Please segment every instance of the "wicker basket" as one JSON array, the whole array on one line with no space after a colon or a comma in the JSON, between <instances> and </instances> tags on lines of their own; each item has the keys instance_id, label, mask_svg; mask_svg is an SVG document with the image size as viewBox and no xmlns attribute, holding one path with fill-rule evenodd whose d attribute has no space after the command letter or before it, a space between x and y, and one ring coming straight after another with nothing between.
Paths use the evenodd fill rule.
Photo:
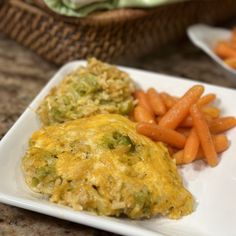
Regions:
<instances>
[{"instance_id":1,"label":"wicker basket","mask_svg":"<svg viewBox=\"0 0 236 236\"><path fill-rule=\"evenodd\" d=\"M124 9L98 13L85 18L79 19L64 17L59 17L44 11L38 7L31 6L24 2L19 0L9 0L3 2L0 6L0 31L12 38L26 47L31 49L49 61L59 65L63 64L71 60L95 56L100 59L113 62L127 58L139 56L172 41L182 38L185 34L186 27L196 22L217 23L225 20L236 14L236 0L189 1L171 4L147 10L139 9Z\"/></svg>"}]
</instances>

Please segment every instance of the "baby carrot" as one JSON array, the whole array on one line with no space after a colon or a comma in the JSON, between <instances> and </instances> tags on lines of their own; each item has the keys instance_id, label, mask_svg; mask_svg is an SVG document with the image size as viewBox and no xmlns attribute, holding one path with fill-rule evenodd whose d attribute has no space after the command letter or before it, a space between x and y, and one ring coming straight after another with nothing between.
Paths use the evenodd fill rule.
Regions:
<instances>
[{"instance_id":1,"label":"baby carrot","mask_svg":"<svg viewBox=\"0 0 236 236\"><path fill-rule=\"evenodd\" d=\"M228 136L222 135L213 135L212 138L215 148L217 153L221 153L228 149L229 145L229 141L227 137ZM205 156L203 151L201 147L200 146L198 153L196 157L196 160L203 159L205 159Z\"/></svg>"},{"instance_id":2,"label":"baby carrot","mask_svg":"<svg viewBox=\"0 0 236 236\"><path fill-rule=\"evenodd\" d=\"M164 115L166 112L166 108L161 96L160 95L155 89L151 88L149 90L148 88L147 94L148 100L153 111L154 111L155 115Z\"/></svg>"},{"instance_id":3,"label":"baby carrot","mask_svg":"<svg viewBox=\"0 0 236 236\"><path fill-rule=\"evenodd\" d=\"M208 125L209 127L209 125L214 119L215 118L211 118L213 117L207 114L204 114L204 117Z\"/></svg>"},{"instance_id":4,"label":"baby carrot","mask_svg":"<svg viewBox=\"0 0 236 236\"><path fill-rule=\"evenodd\" d=\"M231 43L223 41L221 42L220 42L216 45L215 50L216 54L222 58L235 58L236 56L236 47L234 47Z\"/></svg>"},{"instance_id":5,"label":"baby carrot","mask_svg":"<svg viewBox=\"0 0 236 236\"><path fill-rule=\"evenodd\" d=\"M184 149L184 158L183 156L184 163L190 163L195 159L198 152L199 146L200 144L198 136L194 128L193 127L186 141L186 143Z\"/></svg>"},{"instance_id":6,"label":"baby carrot","mask_svg":"<svg viewBox=\"0 0 236 236\"><path fill-rule=\"evenodd\" d=\"M187 116L180 124L179 126L182 127L192 127L193 125L192 117L191 116Z\"/></svg>"},{"instance_id":7,"label":"baby carrot","mask_svg":"<svg viewBox=\"0 0 236 236\"><path fill-rule=\"evenodd\" d=\"M202 107L201 109L203 113L213 118L214 119L219 117L220 115L220 109L216 108L218 107L213 106L210 106L206 107Z\"/></svg>"},{"instance_id":8,"label":"baby carrot","mask_svg":"<svg viewBox=\"0 0 236 236\"><path fill-rule=\"evenodd\" d=\"M179 127L186 128L190 127L190 129L193 125L193 121L191 116L187 116L179 125ZM207 123L209 123L213 120L212 116L208 115L209 114L204 114L205 120L206 118ZM161 119L160 117L159 120Z\"/></svg>"},{"instance_id":9,"label":"baby carrot","mask_svg":"<svg viewBox=\"0 0 236 236\"><path fill-rule=\"evenodd\" d=\"M212 137L215 148L217 153L220 153L226 150L229 146L229 141L226 135L221 134L219 135L213 135Z\"/></svg>"},{"instance_id":10,"label":"baby carrot","mask_svg":"<svg viewBox=\"0 0 236 236\"><path fill-rule=\"evenodd\" d=\"M178 100L178 98L174 97L167 93L163 92L161 93L160 94L160 95L167 109L169 109L175 105Z\"/></svg>"},{"instance_id":11,"label":"baby carrot","mask_svg":"<svg viewBox=\"0 0 236 236\"><path fill-rule=\"evenodd\" d=\"M197 133L202 147L208 163L212 167L217 165L217 155L212 138L211 134L206 121L202 113L196 104L195 104L191 107L190 112L190 113L193 119L194 128L195 128Z\"/></svg>"},{"instance_id":12,"label":"baby carrot","mask_svg":"<svg viewBox=\"0 0 236 236\"><path fill-rule=\"evenodd\" d=\"M154 115L154 113L148 101L147 95L143 92L145 91L140 90L136 90L138 91L135 91L134 96L138 101L138 105L139 105L147 110L148 110L151 115Z\"/></svg>"},{"instance_id":13,"label":"baby carrot","mask_svg":"<svg viewBox=\"0 0 236 236\"><path fill-rule=\"evenodd\" d=\"M185 144L186 139L185 136L171 129L159 126L155 124L145 123L141 122L143 123L138 123L137 127L136 128L138 133L142 134L156 141L161 141L170 145L174 147L181 148L183 148Z\"/></svg>"},{"instance_id":14,"label":"baby carrot","mask_svg":"<svg viewBox=\"0 0 236 236\"><path fill-rule=\"evenodd\" d=\"M179 101L163 116L159 123L159 125L167 128L174 129L186 118L189 112L190 107L198 100L204 91L204 87L200 85L195 85L186 92L183 97L181 97Z\"/></svg>"},{"instance_id":15,"label":"baby carrot","mask_svg":"<svg viewBox=\"0 0 236 236\"><path fill-rule=\"evenodd\" d=\"M177 152L173 154L172 158L174 158L176 162L177 166L178 165L184 164L184 150L182 150L184 149L180 150Z\"/></svg>"},{"instance_id":16,"label":"baby carrot","mask_svg":"<svg viewBox=\"0 0 236 236\"><path fill-rule=\"evenodd\" d=\"M224 135L214 135L213 137L212 135L213 142L217 153L220 153L226 150L229 146L229 142L226 136ZM184 159L184 150L181 150L176 153L175 153L171 156L176 159L176 164L186 164L185 160ZM199 147L199 149L195 158L195 160L198 160L205 159L205 156L203 151L201 147Z\"/></svg>"},{"instance_id":17,"label":"baby carrot","mask_svg":"<svg viewBox=\"0 0 236 236\"><path fill-rule=\"evenodd\" d=\"M212 102L216 99L216 95L212 93L208 93L210 94L207 94L199 99L197 103L198 106L203 106L207 105Z\"/></svg>"},{"instance_id":18,"label":"baby carrot","mask_svg":"<svg viewBox=\"0 0 236 236\"><path fill-rule=\"evenodd\" d=\"M150 123L154 122L154 118L150 113L149 111L144 108L140 106L136 106L134 109L134 118L136 122L152 122Z\"/></svg>"},{"instance_id":19,"label":"baby carrot","mask_svg":"<svg viewBox=\"0 0 236 236\"><path fill-rule=\"evenodd\" d=\"M223 117L216 119L212 120L210 123L209 127L211 132L214 133L214 134L223 132L228 130L236 126L236 118L234 117L228 116L230 117Z\"/></svg>"}]
</instances>

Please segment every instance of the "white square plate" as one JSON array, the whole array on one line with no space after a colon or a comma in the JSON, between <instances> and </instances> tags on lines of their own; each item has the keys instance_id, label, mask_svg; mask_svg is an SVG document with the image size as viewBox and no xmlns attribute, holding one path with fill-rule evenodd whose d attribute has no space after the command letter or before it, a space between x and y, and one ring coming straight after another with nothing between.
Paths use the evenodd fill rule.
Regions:
<instances>
[{"instance_id":1,"label":"white square plate","mask_svg":"<svg viewBox=\"0 0 236 236\"><path fill-rule=\"evenodd\" d=\"M26 150L31 134L40 127L40 124L35 111L39 103L52 87L57 84L66 74L79 66L84 65L85 61L76 61L68 64L63 67L58 72L34 100L2 140L0 144L0 201L4 203L42 213L75 222L125 235L155 235L194 236L199 235L220 236L224 235L231 236L236 236L236 156L236 130L229 131L228 136L231 141L231 147L222 155L220 163L217 167L213 168L205 166L201 162L188 165L180 169L183 176L185 185L192 193L196 199L197 205L195 212L179 220L171 220L161 217L157 217L152 219L135 221L132 220L98 216L87 212L77 212L68 207L57 205L49 202L40 195L32 192L28 189L24 182L21 169L21 160ZM164 75L147 72L134 69L121 68L129 73L136 83L140 85L145 90L150 87L155 87L159 92L164 90L176 95L181 95L190 87L198 82L189 81ZM205 84L206 92L211 92L216 93L221 100L219 105L223 110L223 115L232 115L236 116L236 108L235 103L236 91L220 87Z\"/></svg>"},{"instance_id":2,"label":"white square plate","mask_svg":"<svg viewBox=\"0 0 236 236\"><path fill-rule=\"evenodd\" d=\"M190 39L193 43L195 45L201 49L225 69L230 72L236 75L236 70L233 69L226 64L214 51L215 46L216 46L219 41L226 40L226 41L230 39L232 35L232 31L226 29L208 26L203 24L195 24L197 25L190 26L187 31L187 33Z\"/></svg>"}]
</instances>

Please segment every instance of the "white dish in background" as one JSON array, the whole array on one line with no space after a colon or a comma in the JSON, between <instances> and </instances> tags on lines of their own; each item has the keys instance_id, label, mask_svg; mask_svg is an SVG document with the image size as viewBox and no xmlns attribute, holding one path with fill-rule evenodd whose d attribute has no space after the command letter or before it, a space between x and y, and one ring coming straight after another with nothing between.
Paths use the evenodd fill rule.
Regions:
<instances>
[{"instance_id":1,"label":"white dish in background","mask_svg":"<svg viewBox=\"0 0 236 236\"><path fill-rule=\"evenodd\" d=\"M228 132L228 137L231 141L231 145L229 149L223 153L220 163L217 167L212 168L199 162L185 166L181 170L184 180L185 185L195 197L197 204L196 210L190 215L178 220L171 220L162 217L158 217L147 220L132 221L134 220L98 216L87 212L76 212L71 208L51 203L38 194L31 192L27 187L24 182L21 169L21 160L27 147L29 139L32 133L40 127L37 116L34 112L39 103L52 87L58 83L69 72L81 65L85 65L85 61L76 61L68 64L61 68L58 72L34 100L2 140L0 144L0 202L12 205L67 220L79 223L125 235L146 236L156 235L193 236L201 235L202 236L220 236L224 235L231 236L236 236L236 206L235 202L236 196L236 130L232 130ZM129 73L136 83L140 85L145 90L149 87L154 87L160 91L166 91L176 95L181 95L189 88L198 82L191 81L160 74L152 73L134 69L121 68ZM236 116L236 108L235 103L236 91L234 90L205 84L206 92L211 92L216 93L221 100L220 107L223 108L223 115L232 115Z\"/></svg>"},{"instance_id":2,"label":"white dish in background","mask_svg":"<svg viewBox=\"0 0 236 236\"><path fill-rule=\"evenodd\" d=\"M193 43L195 45L201 49L206 53L219 64L228 71L236 75L236 70L233 69L226 64L224 62L214 51L214 49L218 42L224 40L228 40L231 38L232 32L229 30L221 28L212 27L207 25L202 24L198 24L196 25L190 26L187 31L188 36Z\"/></svg>"}]
</instances>

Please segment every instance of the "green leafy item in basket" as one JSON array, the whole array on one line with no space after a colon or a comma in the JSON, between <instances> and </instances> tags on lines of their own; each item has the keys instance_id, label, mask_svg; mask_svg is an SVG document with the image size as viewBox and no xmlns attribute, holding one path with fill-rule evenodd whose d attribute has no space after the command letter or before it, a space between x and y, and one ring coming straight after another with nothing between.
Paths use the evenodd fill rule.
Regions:
<instances>
[{"instance_id":1,"label":"green leafy item in basket","mask_svg":"<svg viewBox=\"0 0 236 236\"><path fill-rule=\"evenodd\" d=\"M59 14L69 16L80 17L84 17L88 15L88 14L97 10L105 10L103 9L109 10L118 8L133 7L151 7L155 6L172 2L182 1L184 0L43 0L48 7L53 11Z\"/></svg>"}]
</instances>

